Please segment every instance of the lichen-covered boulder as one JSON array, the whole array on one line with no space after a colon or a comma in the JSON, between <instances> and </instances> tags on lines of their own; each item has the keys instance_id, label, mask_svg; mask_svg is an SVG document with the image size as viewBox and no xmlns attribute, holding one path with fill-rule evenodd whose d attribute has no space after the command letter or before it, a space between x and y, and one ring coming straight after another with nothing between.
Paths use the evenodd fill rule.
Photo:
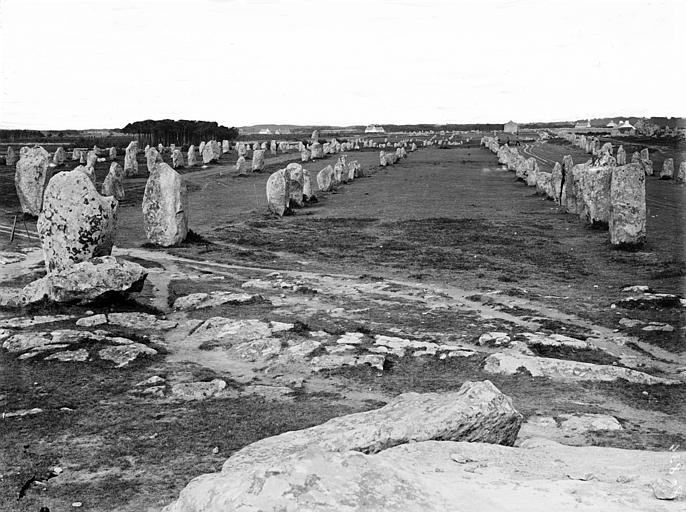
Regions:
<instances>
[{"instance_id":1,"label":"lichen-covered boulder","mask_svg":"<svg viewBox=\"0 0 686 512\"><path fill-rule=\"evenodd\" d=\"M254 150L252 158L252 172L258 172L264 169L265 165L265 150L259 149L258 150Z\"/></svg>"},{"instance_id":2,"label":"lichen-covered boulder","mask_svg":"<svg viewBox=\"0 0 686 512\"><path fill-rule=\"evenodd\" d=\"M131 141L127 147L125 152L124 167L124 172L125 176L134 176L138 175L138 164L137 159L138 147L138 143L135 141Z\"/></svg>"},{"instance_id":3,"label":"lichen-covered boulder","mask_svg":"<svg viewBox=\"0 0 686 512\"><path fill-rule=\"evenodd\" d=\"M286 214L289 210L290 194L290 170L286 169L282 169L271 174L267 181L266 188L267 201L269 210L277 215L282 216Z\"/></svg>"},{"instance_id":4,"label":"lichen-covered boulder","mask_svg":"<svg viewBox=\"0 0 686 512\"><path fill-rule=\"evenodd\" d=\"M38 219L37 228L45 258L45 262L48 273L62 270L76 263L88 260L93 257L109 255L113 246L116 228L117 211L118 201L113 197L100 195L88 175L78 169L59 173L50 180L46 189L43 209Z\"/></svg>"},{"instance_id":5,"label":"lichen-covered boulder","mask_svg":"<svg viewBox=\"0 0 686 512\"><path fill-rule=\"evenodd\" d=\"M24 147L20 152L20 159L16 164L15 183L16 192L20 202L22 212L35 216L39 215L42 209L44 192L51 178L52 174L50 163L49 153L41 147L37 146L32 148Z\"/></svg>"},{"instance_id":6,"label":"lichen-covered boulder","mask_svg":"<svg viewBox=\"0 0 686 512\"><path fill-rule=\"evenodd\" d=\"M612 173L610 189L610 205L609 228L611 244L617 246L640 246L645 242L646 234L645 172L640 164L630 164L623 166L612 167Z\"/></svg>"},{"instance_id":7,"label":"lichen-covered boulder","mask_svg":"<svg viewBox=\"0 0 686 512\"><path fill-rule=\"evenodd\" d=\"M125 198L125 194L123 185L124 173L123 168L116 162L112 162L108 173L102 185L101 191L103 196L112 196L119 201Z\"/></svg>"},{"instance_id":8,"label":"lichen-covered boulder","mask_svg":"<svg viewBox=\"0 0 686 512\"><path fill-rule=\"evenodd\" d=\"M146 184L142 205L143 215L143 222L147 238L151 242L158 245L167 247L177 245L185 239L188 231L188 210L187 189L180 175L166 163L158 163L154 167Z\"/></svg>"},{"instance_id":9,"label":"lichen-covered boulder","mask_svg":"<svg viewBox=\"0 0 686 512\"><path fill-rule=\"evenodd\" d=\"M327 165L325 168L320 171L317 175L317 182L319 190L326 192L333 190L334 186L334 170L331 165Z\"/></svg>"}]
</instances>

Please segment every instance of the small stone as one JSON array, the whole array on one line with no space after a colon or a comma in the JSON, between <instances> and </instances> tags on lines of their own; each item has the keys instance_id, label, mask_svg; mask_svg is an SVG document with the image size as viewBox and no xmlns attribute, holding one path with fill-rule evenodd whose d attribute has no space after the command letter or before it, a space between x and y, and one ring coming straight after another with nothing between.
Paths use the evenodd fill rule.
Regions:
<instances>
[{"instance_id":1,"label":"small stone","mask_svg":"<svg viewBox=\"0 0 686 512\"><path fill-rule=\"evenodd\" d=\"M76 325L86 327L90 327L99 325L107 323L107 319L106 315L102 314L99 314L88 317L84 317L76 321Z\"/></svg>"},{"instance_id":2,"label":"small stone","mask_svg":"<svg viewBox=\"0 0 686 512\"><path fill-rule=\"evenodd\" d=\"M683 495L683 489L677 480L663 478L655 481L651 484L655 498L662 500L675 500Z\"/></svg>"}]
</instances>

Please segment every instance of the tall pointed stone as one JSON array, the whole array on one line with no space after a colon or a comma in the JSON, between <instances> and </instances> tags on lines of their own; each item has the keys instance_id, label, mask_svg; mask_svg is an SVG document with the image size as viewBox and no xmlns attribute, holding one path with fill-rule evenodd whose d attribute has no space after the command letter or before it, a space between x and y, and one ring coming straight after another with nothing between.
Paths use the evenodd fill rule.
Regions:
<instances>
[{"instance_id":1,"label":"tall pointed stone","mask_svg":"<svg viewBox=\"0 0 686 512\"><path fill-rule=\"evenodd\" d=\"M185 239L188 231L188 203L186 186L183 182L181 176L168 165L164 163L157 163L154 167L146 184L142 205L143 213L143 222L147 238L151 242L158 245L167 247L179 244Z\"/></svg>"}]
</instances>

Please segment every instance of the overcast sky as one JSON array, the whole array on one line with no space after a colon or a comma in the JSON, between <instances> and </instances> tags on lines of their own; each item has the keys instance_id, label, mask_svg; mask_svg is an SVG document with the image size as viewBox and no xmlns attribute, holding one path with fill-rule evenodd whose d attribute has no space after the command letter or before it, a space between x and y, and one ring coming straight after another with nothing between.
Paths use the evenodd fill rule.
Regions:
<instances>
[{"instance_id":1,"label":"overcast sky","mask_svg":"<svg viewBox=\"0 0 686 512\"><path fill-rule=\"evenodd\" d=\"M431 0L362 1L250 0L0 0L0 128L115 128L134 120L167 118L213 120L231 127L263 123L303 124L438 123L574 120L579 118L624 115L686 116L683 30L686 26L686 0L631 0L482 0L466 2Z\"/></svg>"}]
</instances>

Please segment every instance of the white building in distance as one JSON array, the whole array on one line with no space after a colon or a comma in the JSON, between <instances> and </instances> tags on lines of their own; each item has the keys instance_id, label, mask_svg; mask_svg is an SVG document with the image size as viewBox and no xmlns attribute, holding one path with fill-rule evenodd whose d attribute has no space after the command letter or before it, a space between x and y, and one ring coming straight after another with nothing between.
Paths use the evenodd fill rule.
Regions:
<instances>
[{"instance_id":1,"label":"white building in distance","mask_svg":"<svg viewBox=\"0 0 686 512\"><path fill-rule=\"evenodd\" d=\"M510 120L510 121L504 124L504 132L506 133L517 134L518 132L518 124Z\"/></svg>"},{"instance_id":2,"label":"white building in distance","mask_svg":"<svg viewBox=\"0 0 686 512\"><path fill-rule=\"evenodd\" d=\"M385 133L385 129L382 126L378 125L371 124L365 128L365 133Z\"/></svg>"}]
</instances>

